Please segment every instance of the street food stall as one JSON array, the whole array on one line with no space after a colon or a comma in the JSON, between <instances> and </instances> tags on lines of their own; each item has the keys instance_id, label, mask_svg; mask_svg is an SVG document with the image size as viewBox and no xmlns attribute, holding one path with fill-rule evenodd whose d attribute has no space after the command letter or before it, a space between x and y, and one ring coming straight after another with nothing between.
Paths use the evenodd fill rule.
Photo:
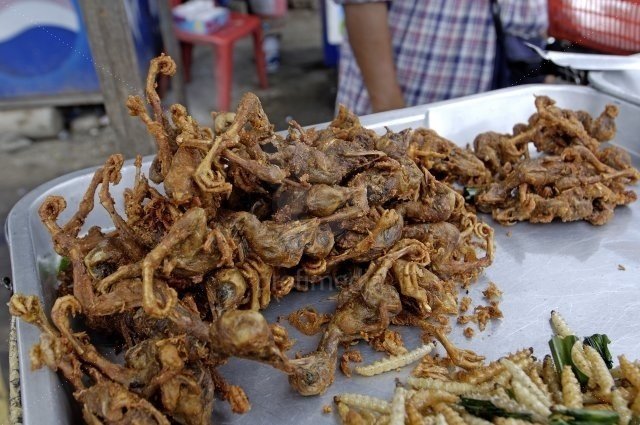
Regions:
<instances>
[{"instance_id":1,"label":"street food stall","mask_svg":"<svg viewBox=\"0 0 640 425\"><path fill-rule=\"evenodd\" d=\"M134 131L152 141L155 153L145 156L114 152L99 166L56 178L27 193L9 213L6 230L11 253L13 292L9 307L15 324L13 349L19 364L20 422L26 425L80 423L206 424L210 423L347 424L522 424L631 424L640 420L640 285L640 207L636 193L640 172L640 102L584 85L532 84L362 116L340 105L332 121L304 127L293 120L286 131L276 132L257 95L245 93L234 111L213 111L210 123L196 121L184 105L163 103L159 82L176 74L181 57L164 53L150 60L145 85L110 93L110 113L122 120L121 131ZM640 73L638 56L586 57L584 53L539 51L541 56L564 67L586 62L590 71ZM89 29L97 54L108 55L114 46L99 45ZM107 16L119 13L111 4L100 6ZM109 73L99 72L101 84L111 84Z\"/></svg>"}]
</instances>

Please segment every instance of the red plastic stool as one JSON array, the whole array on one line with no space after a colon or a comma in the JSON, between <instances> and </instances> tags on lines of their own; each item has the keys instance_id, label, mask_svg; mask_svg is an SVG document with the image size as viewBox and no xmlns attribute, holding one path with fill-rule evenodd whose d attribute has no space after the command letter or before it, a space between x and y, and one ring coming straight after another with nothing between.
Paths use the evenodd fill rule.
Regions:
<instances>
[{"instance_id":1,"label":"red plastic stool","mask_svg":"<svg viewBox=\"0 0 640 425\"><path fill-rule=\"evenodd\" d=\"M189 82L191 69L192 53L193 44L210 44L214 46L215 66L215 80L217 91L217 108L222 111L229 111L231 99L233 64L233 48L236 41L252 34L253 39L255 60L260 86L262 88L268 88L265 56L262 47L263 34L260 19L254 16L232 12L228 23L216 32L204 35L187 32L174 28L175 36L182 44L182 57L185 79ZM171 0L172 8L179 4L181 0Z\"/></svg>"}]
</instances>

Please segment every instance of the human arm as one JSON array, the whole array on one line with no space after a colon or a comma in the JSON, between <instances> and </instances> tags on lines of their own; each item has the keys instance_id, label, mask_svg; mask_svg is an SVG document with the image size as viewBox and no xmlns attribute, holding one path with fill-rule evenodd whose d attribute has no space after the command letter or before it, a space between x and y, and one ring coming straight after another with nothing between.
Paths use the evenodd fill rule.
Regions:
<instances>
[{"instance_id":1,"label":"human arm","mask_svg":"<svg viewBox=\"0 0 640 425\"><path fill-rule=\"evenodd\" d=\"M379 1L356 2L347 0L343 0L348 38L357 63L361 71L365 86L369 95L373 112L402 108L405 104L402 92L398 83L393 54L388 18L387 3Z\"/></svg>"}]
</instances>

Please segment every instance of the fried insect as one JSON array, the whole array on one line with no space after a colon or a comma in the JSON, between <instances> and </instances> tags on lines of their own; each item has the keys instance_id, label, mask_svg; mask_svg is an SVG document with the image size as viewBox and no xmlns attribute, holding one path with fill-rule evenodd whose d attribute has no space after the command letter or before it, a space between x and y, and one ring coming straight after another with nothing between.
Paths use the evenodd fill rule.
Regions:
<instances>
[{"instance_id":1,"label":"fried insect","mask_svg":"<svg viewBox=\"0 0 640 425\"><path fill-rule=\"evenodd\" d=\"M336 396L334 400L358 409L359 414L382 415L391 414L398 423L421 424L429 423L470 424L508 423L515 424L546 423L567 423L571 422L592 423L628 424L637 419L637 394L634 387L638 372L635 364L620 356L620 368L611 374L603 359L611 359L606 346L599 351L586 344L589 359L594 361L598 374L598 391L594 393L585 385L581 386L571 365L565 363L569 353L561 354L554 350L554 361L549 354L541 362L533 356L533 349L527 349L516 352L491 363L468 370L463 370L449 364L449 368L442 368L436 376L422 377L410 376L405 383L397 380L393 397L390 401L359 394L350 393ZM434 365L447 359L439 359L427 355L416 369L420 374L425 371L424 364ZM554 311L553 331L557 333L559 315ZM563 319L561 328L569 329ZM404 406L400 406L399 401L404 396Z\"/></svg>"},{"instance_id":2,"label":"fried insect","mask_svg":"<svg viewBox=\"0 0 640 425\"><path fill-rule=\"evenodd\" d=\"M432 344L425 344L407 353L394 356L374 362L373 364L361 366L357 366L355 369L356 373L366 376L372 376L403 367L416 361L427 355L435 346Z\"/></svg>"}]
</instances>

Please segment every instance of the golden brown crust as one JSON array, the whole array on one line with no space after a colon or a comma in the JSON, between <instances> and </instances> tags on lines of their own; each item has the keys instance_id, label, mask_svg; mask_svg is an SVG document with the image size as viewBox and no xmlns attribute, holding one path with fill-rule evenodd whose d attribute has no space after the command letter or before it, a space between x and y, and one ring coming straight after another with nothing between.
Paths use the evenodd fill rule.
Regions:
<instances>
[{"instance_id":1,"label":"golden brown crust","mask_svg":"<svg viewBox=\"0 0 640 425\"><path fill-rule=\"evenodd\" d=\"M243 389L227 383L216 370L232 356L265 363L287 374L294 389L307 396L324 392L334 380L339 348L363 340L395 357L398 367L425 354L432 336L443 343L452 363L471 368L482 360L478 355L455 347L447 338L451 318L465 308L458 305L459 294L494 260L493 230L482 222L451 185L457 172L467 182L480 185L489 175L473 154L427 130L376 133L361 126L357 117L343 108L327 129L308 130L293 122L286 138L275 132L255 94L244 95L235 113L213 114L215 130L200 125L182 105L172 105L165 114L156 89L158 77L175 74L175 62L163 54L151 61L146 84L146 100L130 96L126 105L131 115L139 118L156 141L158 152L145 177L141 157L136 157L133 184L124 190L124 203L112 196L113 187L121 183L124 157L114 154L95 172L76 211L66 223L59 222L67 203L61 196L47 197L38 213L50 233L55 251L68 263L62 273L65 282L51 312L51 325L36 300L15 296L11 312L42 328L43 338L32 352L33 366L47 366L64 374L75 388L87 422L113 422L110 404L119 392L132 405L130 422L205 424L210 418L215 391L239 414L251 408ZM322 333L317 351L291 360L286 353L293 343L283 326L268 323L259 311L295 290L312 290L327 283L338 287L335 314L319 313L310 307L289 314L290 323L305 335ZM123 364L104 359L87 335L108 333L127 347ZM388 328L393 322L421 328L427 345L407 355L399 332ZM81 234L94 209L96 198L111 220L108 230L95 227ZM343 415L351 423L375 420L365 409L351 409ZM349 362L361 359L359 352L348 350L339 360L346 374ZM73 315L92 333L84 334L73 328ZM624 158L610 150L606 163L624 163ZM439 364L421 373L436 376L446 365ZM487 307L486 318L499 316ZM610 128L604 117L598 128Z\"/></svg>"},{"instance_id":2,"label":"golden brown crust","mask_svg":"<svg viewBox=\"0 0 640 425\"><path fill-rule=\"evenodd\" d=\"M616 131L614 120L618 113L615 105L607 105L601 115L594 120L585 112L558 108L553 100L545 96L538 96L535 101L537 112L530 117L528 124L517 125L512 136L490 132L479 135L474 142L474 151L492 173L491 183L484 185L474 200L481 211L492 212L494 219L503 224L512 224L518 221L529 221L537 223L546 223L556 219L564 221L585 220L595 225L602 225L612 218L614 207L636 201L636 194L626 188L640 179L640 172L632 166L628 154L621 149L613 146L602 147L601 142L612 140ZM529 155L530 142L543 154L534 158Z\"/></svg>"},{"instance_id":3,"label":"golden brown crust","mask_svg":"<svg viewBox=\"0 0 640 425\"><path fill-rule=\"evenodd\" d=\"M351 377L351 370L350 363L353 362L359 363L363 361L362 355L361 355L360 351L356 350L347 350L343 352L343 353L340 359L340 369L345 376Z\"/></svg>"}]
</instances>

